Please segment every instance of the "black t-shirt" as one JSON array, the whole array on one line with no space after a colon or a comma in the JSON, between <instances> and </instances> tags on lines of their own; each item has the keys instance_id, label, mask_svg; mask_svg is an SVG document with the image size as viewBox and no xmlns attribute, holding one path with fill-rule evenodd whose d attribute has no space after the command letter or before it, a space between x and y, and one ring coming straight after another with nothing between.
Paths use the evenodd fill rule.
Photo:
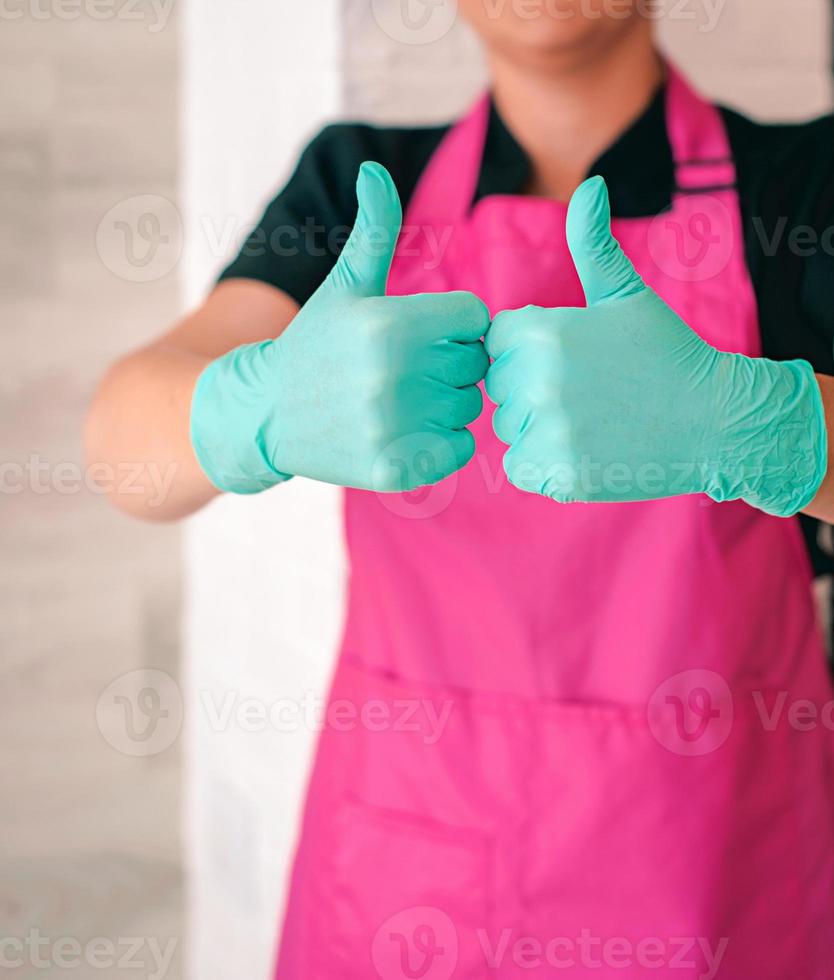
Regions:
<instances>
[{"instance_id":1,"label":"black t-shirt","mask_svg":"<svg viewBox=\"0 0 834 980\"><path fill-rule=\"evenodd\" d=\"M721 108L737 167L747 261L758 304L763 354L773 359L805 358L819 373L834 374L834 115L803 124L774 125L757 123L729 109ZM384 165L391 173L406 209L422 171L450 127L382 128L359 124L339 124L326 127L306 148L290 181L272 202L220 279L249 278L274 285L303 305L330 272L352 227L356 210L355 181L361 163L371 159ZM675 180L672 152L665 125L665 90L660 90L646 111L595 163L588 176L599 174L607 180L614 217L652 217L670 206ZM522 194L530 176L529 160L492 106L476 199L493 194ZM803 517L803 527L817 572L834 572L834 562L817 547L817 523Z\"/></svg>"}]
</instances>

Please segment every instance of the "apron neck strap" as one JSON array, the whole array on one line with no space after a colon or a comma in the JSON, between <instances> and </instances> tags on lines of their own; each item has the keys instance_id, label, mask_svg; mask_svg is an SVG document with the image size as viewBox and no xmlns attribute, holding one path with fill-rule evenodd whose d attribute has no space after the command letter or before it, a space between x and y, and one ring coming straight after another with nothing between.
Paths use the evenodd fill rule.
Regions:
<instances>
[{"instance_id":1,"label":"apron neck strap","mask_svg":"<svg viewBox=\"0 0 834 980\"><path fill-rule=\"evenodd\" d=\"M449 130L424 169L414 193L410 209L412 220L419 215L419 224L440 225L461 220L467 216L474 200L479 180L491 109L491 95L485 92L465 116Z\"/></svg>"},{"instance_id":2,"label":"apron neck strap","mask_svg":"<svg viewBox=\"0 0 834 980\"><path fill-rule=\"evenodd\" d=\"M666 122L675 168L676 189L678 193L701 193L732 188L736 185L736 169L726 129L718 109L698 95L675 67L669 64L667 72L666 107Z\"/></svg>"}]
</instances>

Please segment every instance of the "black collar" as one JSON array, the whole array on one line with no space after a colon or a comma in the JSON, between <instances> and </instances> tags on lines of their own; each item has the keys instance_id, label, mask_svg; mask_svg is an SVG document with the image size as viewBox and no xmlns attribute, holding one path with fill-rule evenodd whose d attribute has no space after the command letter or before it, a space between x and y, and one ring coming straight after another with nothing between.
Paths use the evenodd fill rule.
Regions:
<instances>
[{"instance_id":1,"label":"black collar","mask_svg":"<svg viewBox=\"0 0 834 980\"><path fill-rule=\"evenodd\" d=\"M665 86L660 88L644 112L593 165L587 176L602 175L608 184L613 213L619 217L639 217L655 215L669 206L674 184L674 170L673 155L666 128ZM526 154L505 124L492 101L482 167L475 200L494 194L522 194L529 180L531 164Z\"/></svg>"}]
</instances>

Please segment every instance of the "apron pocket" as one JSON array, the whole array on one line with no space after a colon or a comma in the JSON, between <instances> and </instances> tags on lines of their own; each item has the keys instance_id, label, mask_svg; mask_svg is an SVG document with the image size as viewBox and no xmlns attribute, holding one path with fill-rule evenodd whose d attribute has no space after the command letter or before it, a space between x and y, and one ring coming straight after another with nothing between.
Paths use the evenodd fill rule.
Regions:
<instances>
[{"instance_id":1,"label":"apron pocket","mask_svg":"<svg viewBox=\"0 0 834 980\"><path fill-rule=\"evenodd\" d=\"M316 899L317 918L313 954L315 980L365 980L378 976L386 980L404 980L417 977L427 980L481 980L488 974L478 937L488 928L488 882L492 841L480 832L447 826L409 813L373 807L353 798L345 798L334 814L330 850L322 856Z\"/></svg>"},{"instance_id":2,"label":"apron pocket","mask_svg":"<svg viewBox=\"0 0 834 980\"><path fill-rule=\"evenodd\" d=\"M542 764L536 774L536 810L546 818L531 825L525 881L530 934L545 942L553 939L552 928L558 928L559 956L574 964L575 975L606 978L626 969L628 977L651 977L660 969L684 980L782 980L787 976L818 977L809 961L808 942L813 920L798 874L810 846L819 848L823 842L806 840L798 830L806 796L794 773L812 747L806 737L782 726L767 731L746 697L735 700L734 709L684 697L681 703L699 708L681 721L679 692L660 698L648 724L642 712L586 706L552 708L541 728ZM582 964L582 937L595 944L592 966Z\"/></svg>"}]
</instances>

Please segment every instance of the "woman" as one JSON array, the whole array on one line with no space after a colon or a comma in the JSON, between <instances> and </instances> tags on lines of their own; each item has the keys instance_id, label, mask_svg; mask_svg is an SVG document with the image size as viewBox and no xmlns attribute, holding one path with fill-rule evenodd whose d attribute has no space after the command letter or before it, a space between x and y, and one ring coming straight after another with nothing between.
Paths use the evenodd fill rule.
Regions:
<instances>
[{"instance_id":1,"label":"woman","mask_svg":"<svg viewBox=\"0 0 834 980\"><path fill-rule=\"evenodd\" d=\"M178 465L174 490L160 509L134 496L118 502L143 517L174 518L191 512L220 492L258 493L297 474L344 485L352 578L344 639L307 803L278 966L278 978L594 976L829 978L834 889L834 838L831 731L796 723L795 703L821 707L832 695L811 598L811 565L796 513L834 520L825 413L834 401L829 257L798 255L773 238L785 222L825 228L834 209L832 119L798 127L764 127L706 103L655 53L649 20L615 11L531 18L508 3L499 16L477 0L460 6L487 46L492 93L453 127L404 130L333 126L319 136L203 307L154 344L114 366L92 406L88 436L92 459ZM331 231L351 223L355 172L367 160L358 183L359 217L341 257L304 245L288 256L262 243L302 242L311 222ZM497 408L481 402L480 381Z\"/></svg>"}]
</instances>

